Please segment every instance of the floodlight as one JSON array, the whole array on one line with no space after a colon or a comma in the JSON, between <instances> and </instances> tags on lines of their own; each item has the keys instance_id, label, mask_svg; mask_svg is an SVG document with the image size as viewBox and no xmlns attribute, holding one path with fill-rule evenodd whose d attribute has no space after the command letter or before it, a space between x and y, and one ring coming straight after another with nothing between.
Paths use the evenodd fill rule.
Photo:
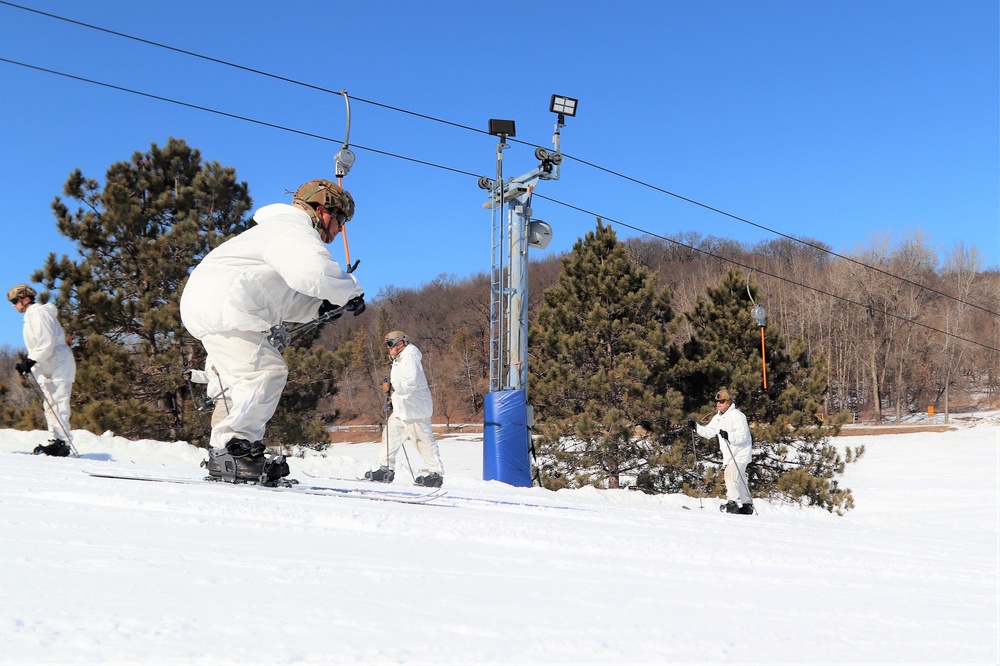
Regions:
<instances>
[{"instance_id":1,"label":"floodlight","mask_svg":"<svg viewBox=\"0 0 1000 666\"><path fill-rule=\"evenodd\" d=\"M559 115L561 121L563 116L575 117L578 100L573 98L553 94L551 98L550 107L550 111Z\"/></svg>"},{"instance_id":2,"label":"floodlight","mask_svg":"<svg viewBox=\"0 0 1000 666\"><path fill-rule=\"evenodd\" d=\"M511 120L490 119L488 133L495 136L508 137L515 137L515 121Z\"/></svg>"}]
</instances>

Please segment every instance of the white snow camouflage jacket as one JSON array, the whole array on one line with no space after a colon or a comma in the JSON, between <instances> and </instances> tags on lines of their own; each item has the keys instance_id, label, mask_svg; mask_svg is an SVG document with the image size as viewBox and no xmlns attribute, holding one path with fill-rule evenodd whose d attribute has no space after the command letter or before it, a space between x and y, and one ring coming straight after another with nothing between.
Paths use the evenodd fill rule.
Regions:
<instances>
[{"instance_id":1,"label":"white snow camouflage jacket","mask_svg":"<svg viewBox=\"0 0 1000 666\"><path fill-rule=\"evenodd\" d=\"M746 416L732 403L725 414L716 413L707 426L696 424L698 435L707 438L719 436L719 430L727 430L729 446L723 441L721 436L718 437L720 450L723 458L723 466L727 465L735 459L736 463L747 464L751 461L752 447L752 439ZM730 453L730 447L732 451L732 457Z\"/></svg>"},{"instance_id":2,"label":"white snow camouflage jacket","mask_svg":"<svg viewBox=\"0 0 1000 666\"><path fill-rule=\"evenodd\" d=\"M76 365L72 352L67 344L65 332L58 319L58 309L53 303L29 305L25 312L23 326L23 335L28 357L37 363L31 370L37 376L52 380L73 382L75 378Z\"/></svg>"},{"instance_id":3,"label":"white snow camouflage jacket","mask_svg":"<svg viewBox=\"0 0 1000 666\"><path fill-rule=\"evenodd\" d=\"M431 418L433 411L432 398L422 366L422 354L415 345L408 343L404 348L393 360L390 375L390 381L393 391L391 398L394 415L405 421Z\"/></svg>"},{"instance_id":4,"label":"white snow camouflage jacket","mask_svg":"<svg viewBox=\"0 0 1000 666\"><path fill-rule=\"evenodd\" d=\"M306 322L315 318L324 299L336 305L343 305L363 292L353 275L344 272L334 260L305 212L286 204L272 204L258 209L253 217L257 225L226 241L209 253L193 271L183 291L180 304L182 321L191 334L199 338L207 334L236 330L245 331L265 331L283 322Z\"/></svg>"}]
</instances>

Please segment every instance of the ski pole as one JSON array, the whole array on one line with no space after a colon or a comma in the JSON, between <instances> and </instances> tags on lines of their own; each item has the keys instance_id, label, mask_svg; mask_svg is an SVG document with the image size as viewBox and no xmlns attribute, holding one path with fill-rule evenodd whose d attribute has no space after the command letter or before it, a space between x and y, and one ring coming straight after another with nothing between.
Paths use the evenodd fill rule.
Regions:
<instances>
[{"instance_id":1,"label":"ski pole","mask_svg":"<svg viewBox=\"0 0 1000 666\"><path fill-rule=\"evenodd\" d=\"M747 492L749 496L749 487L741 471L738 463L736 463L734 455L729 442L728 437L722 437L726 444L727 450L728 450L732 461L736 468L740 481ZM754 506L751 497L751 506L754 514L758 514L755 506Z\"/></svg>"},{"instance_id":2,"label":"ski pole","mask_svg":"<svg viewBox=\"0 0 1000 666\"><path fill-rule=\"evenodd\" d=\"M225 397L226 393L230 390L229 387L225 386L219 373L214 364L210 368L215 374L220 386L221 391L218 396L213 398L213 403L215 399L222 399L227 415L231 413L229 405L229 400Z\"/></svg>"},{"instance_id":3,"label":"ski pole","mask_svg":"<svg viewBox=\"0 0 1000 666\"><path fill-rule=\"evenodd\" d=\"M342 306L337 307L312 320L290 328L283 324L278 324L270 329L267 336L267 340L277 351L281 352L303 334L310 331L323 324L338 318L346 312L354 312L356 316L362 312L364 307L358 312L359 303L364 306L363 298L355 297Z\"/></svg>"},{"instance_id":4,"label":"ski pole","mask_svg":"<svg viewBox=\"0 0 1000 666\"><path fill-rule=\"evenodd\" d=\"M390 397L391 391L385 391L385 427L386 449L386 460L388 463L389 449L389 430L390 410L391 402ZM402 451L411 475L411 479L415 482L416 476L413 471L405 444L405 438L400 443L400 447ZM383 383L388 383L388 378L383 378Z\"/></svg>"},{"instance_id":5,"label":"ski pole","mask_svg":"<svg viewBox=\"0 0 1000 666\"><path fill-rule=\"evenodd\" d=\"M66 425L59 414L54 408L44 390L30 369L27 374L31 376L34 387L41 396L44 404L48 408L63 431L74 457L80 458L80 456L72 440L69 428Z\"/></svg>"},{"instance_id":6,"label":"ski pole","mask_svg":"<svg viewBox=\"0 0 1000 666\"><path fill-rule=\"evenodd\" d=\"M697 475L698 462L696 444L696 439L697 435L696 431L692 429L691 432L693 450L694 450L695 472ZM703 510L704 508L702 494L703 496L703 492L699 491L699 508Z\"/></svg>"},{"instance_id":7,"label":"ski pole","mask_svg":"<svg viewBox=\"0 0 1000 666\"><path fill-rule=\"evenodd\" d=\"M390 397L391 393L387 388L384 392L384 430L386 454L386 461L388 461L389 451L389 421L391 405ZM383 378L383 385L388 384L388 378Z\"/></svg>"}]
</instances>

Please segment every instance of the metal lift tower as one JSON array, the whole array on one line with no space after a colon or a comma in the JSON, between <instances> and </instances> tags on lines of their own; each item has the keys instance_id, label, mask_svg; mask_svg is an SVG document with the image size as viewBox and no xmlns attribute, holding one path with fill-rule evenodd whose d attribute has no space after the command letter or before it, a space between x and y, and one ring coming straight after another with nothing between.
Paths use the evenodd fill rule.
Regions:
<instances>
[{"instance_id":1,"label":"metal lift tower","mask_svg":"<svg viewBox=\"0 0 1000 666\"><path fill-rule=\"evenodd\" d=\"M540 165L524 175L504 181L502 167L506 138L515 136L515 121L490 119L489 133L498 137L495 180L480 178L479 187L489 191L490 200L483 206L492 210L492 266L490 276L491 303L490 310L490 390L484 401L484 439L483 478L526 487L532 485L530 429L533 425L533 411L528 402L528 248L546 248L553 233L548 223L532 218L531 195L540 180L558 180L563 156L560 151L560 129L565 126L565 116L575 116L577 99L553 95L549 110L557 114L552 152L540 147L534 151Z\"/></svg>"}]
</instances>

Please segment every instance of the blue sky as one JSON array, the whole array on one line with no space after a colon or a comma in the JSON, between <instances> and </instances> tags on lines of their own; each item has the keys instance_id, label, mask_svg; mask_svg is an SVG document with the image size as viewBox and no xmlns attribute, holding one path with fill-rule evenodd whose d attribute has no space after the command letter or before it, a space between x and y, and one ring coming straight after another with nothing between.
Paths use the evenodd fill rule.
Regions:
<instances>
[{"instance_id":1,"label":"blue sky","mask_svg":"<svg viewBox=\"0 0 1000 666\"><path fill-rule=\"evenodd\" d=\"M579 112L562 131L563 152L786 234L817 239L844 253L884 232L897 241L918 230L943 254L960 240L979 249L987 267L1000 268L1000 20L996 1L663 1L490 3L431 0L427 2L172 2L21 0L24 6L395 107L485 130L490 117L516 120L518 140L550 148L555 119L547 107L552 93L579 98ZM73 168L103 182L107 166L176 136L201 150L204 159L235 167L258 206L291 199L284 193L308 179L333 176L333 157L344 137L345 111L341 97L162 49L0 4L0 57L326 137L325 141L0 62L5 101L0 106L0 220L6 241L0 272L2 288L27 280L50 252L75 256L74 247L56 231L50 205ZM357 217L348 226L351 256L362 261L356 275L371 297L388 285L414 288L444 274L461 278L490 269L490 214L475 175L495 175L495 137L354 101L350 139L358 160L344 183L357 200ZM751 243L773 239L772 233L570 160L564 162L560 181L540 183L537 193L659 235L695 232ZM535 197L533 214L553 226L553 242L535 258L564 251L595 225L593 216ZM532 147L516 143L504 153L504 176L517 176L536 167ZM12 308L0 321L0 343L22 348L21 317ZM366 151L362 146L475 174L467 175ZM344 248L338 238L330 250L343 264ZM621 227L621 238L638 233Z\"/></svg>"}]
</instances>

